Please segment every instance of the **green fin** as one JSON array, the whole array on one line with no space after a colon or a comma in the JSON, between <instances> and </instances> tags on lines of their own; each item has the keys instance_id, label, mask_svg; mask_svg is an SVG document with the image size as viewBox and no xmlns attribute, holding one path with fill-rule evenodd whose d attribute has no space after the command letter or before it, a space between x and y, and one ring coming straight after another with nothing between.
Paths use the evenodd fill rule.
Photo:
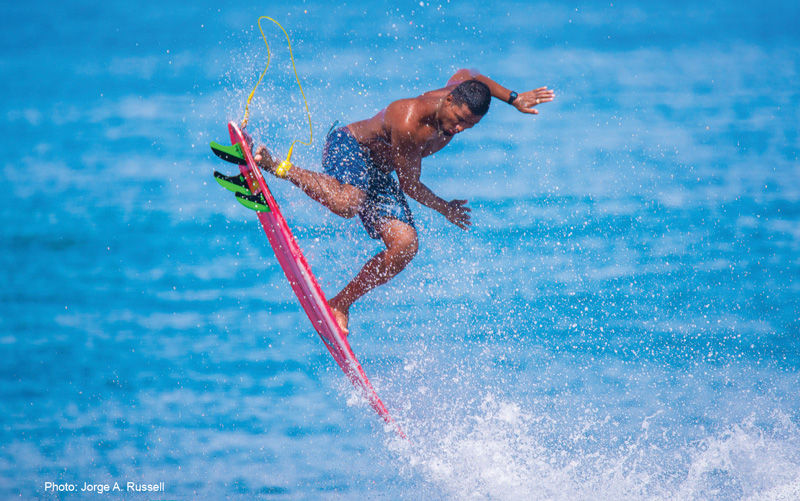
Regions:
<instances>
[{"instance_id":1,"label":"green fin","mask_svg":"<svg viewBox=\"0 0 800 501\"><path fill-rule=\"evenodd\" d=\"M241 193L236 193L236 197L239 202L246 207L257 212L271 212L270 208L269 208L265 199L261 193L257 195L248 195Z\"/></svg>"},{"instance_id":2,"label":"green fin","mask_svg":"<svg viewBox=\"0 0 800 501\"><path fill-rule=\"evenodd\" d=\"M214 173L214 177L219 184L224 188L235 193L241 193L246 195L250 195L252 194L246 181L244 176L241 174L234 176L227 176L216 171Z\"/></svg>"},{"instance_id":3,"label":"green fin","mask_svg":"<svg viewBox=\"0 0 800 501\"><path fill-rule=\"evenodd\" d=\"M234 145L226 146L220 144L215 141L211 141L210 146L213 152L222 159L229 162L240 165L245 165L246 163L245 157L242 149L240 143Z\"/></svg>"}]
</instances>

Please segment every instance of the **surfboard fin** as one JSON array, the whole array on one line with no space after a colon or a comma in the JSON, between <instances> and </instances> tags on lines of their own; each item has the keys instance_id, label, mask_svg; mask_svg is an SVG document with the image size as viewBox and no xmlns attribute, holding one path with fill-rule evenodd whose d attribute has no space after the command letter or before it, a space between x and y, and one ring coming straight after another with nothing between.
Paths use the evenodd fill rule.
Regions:
<instances>
[{"instance_id":1,"label":"surfboard fin","mask_svg":"<svg viewBox=\"0 0 800 501\"><path fill-rule=\"evenodd\" d=\"M214 179L224 188L235 193L241 193L247 195L252 195L244 175L240 174L235 176L227 176L216 171L214 171Z\"/></svg>"},{"instance_id":2,"label":"surfboard fin","mask_svg":"<svg viewBox=\"0 0 800 501\"><path fill-rule=\"evenodd\" d=\"M210 146L213 152L220 158L228 162L240 165L246 165L245 157L240 143L227 146L220 144L215 141L211 141Z\"/></svg>"},{"instance_id":3,"label":"surfboard fin","mask_svg":"<svg viewBox=\"0 0 800 501\"><path fill-rule=\"evenodd\" d=\"M238 201L247 208L259 212L272 212L267 203L262 193L258 193L257 195L250 195L238 192L235 195Z\"/></svg>"}]
</instances>

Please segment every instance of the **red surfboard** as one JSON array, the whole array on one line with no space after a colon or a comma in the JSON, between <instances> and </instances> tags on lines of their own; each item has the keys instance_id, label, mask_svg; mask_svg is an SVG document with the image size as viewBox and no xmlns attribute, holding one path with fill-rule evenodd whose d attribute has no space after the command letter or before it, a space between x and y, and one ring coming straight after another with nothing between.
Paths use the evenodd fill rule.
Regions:
<instances>
[{"instance_id":1,"label":"red surfboard","mask_svg":"<svg viewBox=\"0 0 800 501\"><path fill-rule=\"evenodd\" d=\"M395 422L378 396L353 352L345 336L335 320L330 307L315 277L269 189L260 170L254 161L248 139L234 122L230 122L228 126L232 145L240 143L247 165L239 165L241 172L247 181L252 195L262 193L270 210L269 212L257 212L258 217L279 262L291 286L312 324L327 348L353 385L367 400L371 406L387 424L391 425L400 436L406 437L399 425Z\"/></svg>"}]
</instances>

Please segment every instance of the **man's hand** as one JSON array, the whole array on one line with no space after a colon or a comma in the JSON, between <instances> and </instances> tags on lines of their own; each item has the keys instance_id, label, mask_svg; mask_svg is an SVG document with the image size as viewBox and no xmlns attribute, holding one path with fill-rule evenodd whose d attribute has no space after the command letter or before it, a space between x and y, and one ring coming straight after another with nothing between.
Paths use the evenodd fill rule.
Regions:
<instances>
[{"instance_id":1,"label":"man's hand","mask_svg":"<svg viewBox=\"0 0 800 501\"><path fill-rule=\"evenodd\" d=\"M452 223L465 230L471 225L470 216L471 209L466 206L468 200L453 200L447 203L447 207L443 215Z\"/></svg>"},{"instance_id":2,"label":"man's hand","mask_svg":"<svg viewBox=\"0 0 800 501\"><path fill-rule=\"evenodd\" d=\"M547 89L547 87L542 87L519 94L517 98L513 101L512 105L522 112L530 114L538 114L538 110L534 109L535 106L543 103L552 101L555 98L554 91Z\"/></svg>"}]
</instances>

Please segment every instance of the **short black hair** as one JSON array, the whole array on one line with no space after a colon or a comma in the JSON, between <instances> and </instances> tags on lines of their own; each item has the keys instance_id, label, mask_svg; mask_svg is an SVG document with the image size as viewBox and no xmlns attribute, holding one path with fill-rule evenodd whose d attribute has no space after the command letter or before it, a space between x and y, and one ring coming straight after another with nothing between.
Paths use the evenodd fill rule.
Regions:
<instances>
[{"instance_id":1,"label":"short black hair","mask_svg":"<svg viewBox=\"0 0 800 501\"><path fill-rule=\"evenodd\" d=\"M453 98L453 102L458 105L466 104L470 112L478 116L483 116L488 112L491 99L491 93L487 85L475 79L463 81L449 93Z\"/></svg>"}]
</instances>

